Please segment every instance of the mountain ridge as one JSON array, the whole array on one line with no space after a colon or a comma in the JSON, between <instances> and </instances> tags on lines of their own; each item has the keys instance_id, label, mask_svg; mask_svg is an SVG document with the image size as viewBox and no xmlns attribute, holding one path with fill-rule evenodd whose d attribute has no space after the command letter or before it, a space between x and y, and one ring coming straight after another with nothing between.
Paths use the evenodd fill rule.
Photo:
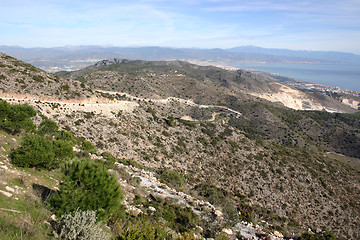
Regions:
<instances>
[{"instance_id":1,"label":"mountain ridge","mask_svg":"<svg viewBox=\"0 0 360 240\"><path fill-rule=\"evenodd\" d=\"M240 46L238 47L230 48L225 50L236 52L259 53L265 54L283 56L287 56L300 57L317 59L322 60L337 59L337 61L351 62L355 62L360 63L360 55L352 53L333 51L325 51L303 50L293 50L289 49L271 48L265 48L254 46Z\"/></svg>"},{"instance_id":2,"label":"mountain ridge","mask_svg":"<svg viewBox=\"0 0 360 240\"><path fill-rule=\"evenodd\" d=\"M186 179L183 189L184 195L177 191L176 196L184 196L200 215L202 236L212 239L225 230L227 238L234 239L243 234L236 226L252 223L253 236L261 230L262 238L273 236L292 238L300 237L310 227L315 233L325 232L325 227L341 238L359 238L359 207L357 201L359 194L359 169L354 168L356 164L349 165L348 161L359 162L359 134L360 122L359 113L346 114L317 111L298 111L248 95L248 90L265 86L268 91L275 88L263 85L270 80L244 71L230 72L219 68L198 66L183 62L168 63L162 62L129 61L93 67L72 73L65 73L65 78L57 76L59 82L44 80L40 91L40 83L36 81L37 72L23 66L15 59L1 55L0 73L4 76L0 83L3 93L29 94L29 98L15 97L6 100L14 104L27 103L34 107L39 114L35 119L37 123L47 118L56 122L60 129L70 131L79 139L90 141L97 148L97 153L91 155L97 159L105 152L109 152L126 164L137 168L133 178L129 175L132 170L116 163L119 168L114 169L121 177L120 181L126 193L126 207L151 219L154 214L149 208L148 200L160 212L159 204L168 204L154 189L162 188L158 185L144 189L139 188L148 184L152 174L167 183L169 179L160 174L170 170ZM126 110L121 109L105 111L106 103L122 102L132 102L133 108ZM55 102L43 101L42 96L62 98ZM211 205L191 200L187 195L208 201ZM241 115L217 108L218 105L238 111ZM178 101L169 100L163 101L164 96L182 99ZM91 106L85 101L93 96ZM193 121L184 120L182 116L189 116ZM24 84L15 80L24 77ZM201 104L213 105L202 109ZM103 107L98 109L92 108L96 104ZM246 90L240 92L240 85ZM345 155L329 153L334 151ZM67 83L70 88L62 88ZM57 77L49 75L50 80ZM147 170L141 170L140 164ZM197 105L192 105L190 99Z\"/></svg>"},{"instance_id":3,"label":"mountain ridge","mask_svg":"<svg viewBox=\"0 0 360 240\"><path fill-rule=\"evenodd\" d=\"M244 62L273 62L277 63L302 62L330 63L341 62L360 62L360 56L352 54L338 52L302 51L298 51L278 49L273 50L256 47L255 50L253 48L241 47L242 52L238 52L239 48L225 49L216 48L212 49L190 48L177 48L152 46L144 47L119 47L97 46L80 46L66 47L44 48L27 48L6 46L2 45L0 50L43 69L54 72L67 69L72 70L76 70L85 67L103 59L118 58L152 60L173 60L173 59L193 61L209 61L219 65L234 66Z\"/></svg>"},{"instance_id":4,"label":"mountain ridge","mask_svg":"<svg viewBox=\"0 0 360 240\"><path fill-rule=\"evenodd\" d=\"M259 74L254 74L242 69L232 70L225 70L211 66L200 66L183 61L176 60L170 61L151 61L119 59L112 59L108 60L103 60L96 63L94 65L72 73L62 72L57 73L57 75L75 78L90 72L96 72L96 69L102 70L119 71L126 71L135 70L140 67L147 69L149 75L151 71L155 71L165 72L157 66L167 66L165 69L176 73L176 77L180 77L201 78L204 83L208 81L220 86L231 89L235 91L240 91L275 102L280 102L288 107L299 110L324 110L336 112L356 112L354 108L346 106L342 103L342 99L335 99L330 97L325 94L306 92L299 90L292 89L292 87L286 86L287 82L279 83L277 79ZM146 86L150 87L151 83L148 81ZM196 74L192 73L191 70L197 70ZM207 76L212 74L212 78ZM296 92L298 94L292 94Z\"/></svg>"}]
</instances>

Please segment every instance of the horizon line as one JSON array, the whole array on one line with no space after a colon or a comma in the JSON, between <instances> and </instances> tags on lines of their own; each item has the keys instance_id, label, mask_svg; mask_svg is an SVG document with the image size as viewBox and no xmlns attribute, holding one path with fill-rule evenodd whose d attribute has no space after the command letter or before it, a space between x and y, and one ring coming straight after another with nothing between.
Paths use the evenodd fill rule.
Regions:
<instances>
[{"instance_id":1,"label":"horizon line","mask_svg":"<svg viewBox=\"0 0 360 240\"><path fill-rule=\"evenodd\" d=\"M182 49L188 49L211 50L217 50L215 49L227 50L244 47L250 47L262 49L275 50L288 50L298 52L308 52L341 53L354 54L352 55L360 56L360 53L351 52L345 51L325 50L307 49L301 49L279 48L265 47L253 45L240 45L227 48L215 47L211 48L191 47L179 47L171 46L149 45L126 45L122 46L109 44L101 44L95 45L97 44L71 45L67 45L47 47L38 46L34 47L27 47L16 45L12 45L0 44L0 47L22 48L25 49L34 49L38 48L42 49L63 48L89 47L113 48L159 48Z\"/></svg>"}]
</instances>

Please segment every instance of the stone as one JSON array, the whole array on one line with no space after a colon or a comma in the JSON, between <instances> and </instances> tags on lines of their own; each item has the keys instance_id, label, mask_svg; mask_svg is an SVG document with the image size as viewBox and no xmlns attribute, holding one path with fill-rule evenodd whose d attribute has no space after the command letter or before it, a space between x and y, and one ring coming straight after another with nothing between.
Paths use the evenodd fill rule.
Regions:
<instances>
[{"instance_id":1,"label":"stone","mask_svg":"<svg viewBox=\"0 0 360 240\"><path fill-rule=\"evenodd\" d=\"M196 226L195 232L201 234L199 233L203 233L203 228L200 226Z\"/></svg>"},{"instance_id":2,"label":"stone","mask_svg":"<svg viewBox=\"0 0 360 240\"><path fill-rule=\"evenodd\" d=\"M0 190L0 194L1 193L7 197L12 197L13 194L2 190Z\"/></svg>"},{"instance_id":3,"label":"stone","mask_svg":"<svg viewBox=\"0 0 360 240\"><path fill-rule=\"evenodd\" d=\"M5 189L9 192L10 192L14 193L15 191L15 189L8 186L6 186Z\"/></svg>"},{"instance_id":4,"label":"stone","mask_svg":"<svg viewBox=\"0 0 360 240\"><path fill-rule=\"evenodd\" d=\"M1 165L0 168L5 169L3 170L8 170L9 168L5 165Z\"/></svg>"},{"instance_id":5,"label":"stone","mask_svg":"<svg viewBox=\"0 0 360 240\"><path fill-rule=\"evenodd\" d=\"M155 208L151 206L149 206L149 210L153 212L156 212L156 208Z\"/></svg>"},{"instance_id":6,"label":"stone","mask_svg":"<svg viewBox=\"0 0 360 240\"><path fill-rule=\"evenodd\" d=\"M223 231L221 232L228 234L229 235L233 235L233 231L230 229L225 228L221 230Z\"/></svg>"},{"instance_id":7,"label":"stone","mask_svg":"<svg viewBox=\"0 0 360 240\"><path fill-rule=\"evenodd\" d=\"M50 218L52 219L50 220L57 221L56 216L55 214L52 214Z\"/></svg>"},{"instance_id":8,"label":"stone","mask_svg":"<svg viewBox=\"0 0 360 240\"><path fill-rule=\"evenodd\" d=\"M222 217L223 215L223 213L219 210L215 210L214 214L218 217Z\"/></svg>"},{"instance_id":9,"label":"stone","mask_svg":"<svg viewBox=\"0 0 360 240\"><path fill-rule=\"evenodd\" d=\"M140 214L141 212L142 214L142 210L134 206L130 205L127 207L128 211L129 211L136 215L136 216Z\"/></svg>"},{"instance_id":10,"label":"stone","mask_svg":"<svg viewBox=\"0 0 360 240\"><path fill-rule=\"evenodd\" d=\"M284 237L283 234L277 231L274 231L273 235L278 238L283 238Z\"/></svg>"}]
</instances>

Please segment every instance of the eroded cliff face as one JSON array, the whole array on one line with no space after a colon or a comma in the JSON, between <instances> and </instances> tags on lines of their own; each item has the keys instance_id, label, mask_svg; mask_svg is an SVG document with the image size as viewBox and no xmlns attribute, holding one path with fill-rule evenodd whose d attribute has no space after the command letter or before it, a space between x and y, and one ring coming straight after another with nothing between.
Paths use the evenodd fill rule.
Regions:
<instances>
[{"instance_id":1,"label":"eroded cliff face","mask_svg":"<svg viewBox=\"0 0 360 240\"><path fill-rule=\"evenodd\" d=\"M342 97L341 100L341 102L345 104L350 106L351 107L355 109L360 110L360 101L355 100L351 98Z\"/></svg>"},{"instance_id":2,"label":"eroded cliff face","mask_svg":"<svg viewBox=\"0 0 360 240\"><path fill-rule=\"evenodd\" d=\"M338 101L325 95L320 96L304 92L290 87L280 83L270 83L277 86L277 90L270 92L249 92L251 95L265 99L272 102L280 102L285 106L297 110L313 110L344 113L345 112L357 112L359 102L354 100L345 98L340 101Z\"/></svg>"}]
</instances>

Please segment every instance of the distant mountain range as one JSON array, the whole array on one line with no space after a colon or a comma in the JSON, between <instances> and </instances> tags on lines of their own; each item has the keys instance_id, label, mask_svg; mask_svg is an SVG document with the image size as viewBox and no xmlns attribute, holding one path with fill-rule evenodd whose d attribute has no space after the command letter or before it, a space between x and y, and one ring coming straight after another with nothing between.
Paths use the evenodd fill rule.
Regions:
<instances>
[{"instance_id":1,"label":"distant mountain range","mask_svg":"<svg viewBox=\"0 0 360 240\"><path fill-rule=\"evenodd\" d=\"M268 48L264 48L253 46L243 46L227 49L229 51L240 53L264 54L268 55L277 56L299 58L317 60L321 62L331 62L352 63L360 63L360 56L350 53L330 51L318 51L300 50L278 49Z\"/></svg>"},{"instance_id":2,"label":"distant mountain range","mask_svg":"<svg viewBox=\"0 0 360 240\"><path fill-rule=\"evenodd\" d=\"M226 49L171 48L161 47L115 47L93 46L69 46L49 48L26 48L10 46L0 46L0 51L18 58L26 62L48 71L54 72L62 70L76 70L95 63L100 60L113 58L117 58L151 60L183 60L210 63L217 65L232 66L246 62L286 63L350 63L360 63L360 56L355 54L338 52L304 51L298 51L283 49L270 49L251 46L245 46Z\"/></svg>"}]
</instances>

